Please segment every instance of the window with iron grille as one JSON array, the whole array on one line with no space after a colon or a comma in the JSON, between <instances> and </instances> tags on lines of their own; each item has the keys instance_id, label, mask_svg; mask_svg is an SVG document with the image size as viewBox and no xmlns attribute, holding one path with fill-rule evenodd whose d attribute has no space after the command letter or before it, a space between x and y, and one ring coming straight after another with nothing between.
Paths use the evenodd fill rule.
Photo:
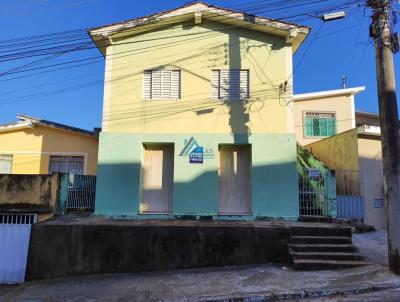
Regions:
<instances>
[{"instance_id":1,"label":"window with iron grille","mask_svg":"<svg viewBox=\"0 0 400 302\"><path fill-rule=\"evenodd\" d=\"M10 174L12 173L12 169L13 155L1 155L0 153L0 174Z\"/></svg>"},{"instance_id":2,"label":"window with iron grille","mask_svg":"<svg viewBox=\"0 0 400 302\"><path fill-rule=\"evenodd\" d=\"M304 135L307 137L324 137L331 136L336 134L336 114L332 112L313 112L305 112L304 119Z\"/></svg>"},{"instance_id":3,"label":"window with iron grille","mask_svg":"<svg viewBox=\"0 0 400 302\"><path fill-rule=\"evenodd\" d=\"M58 172L65 173L84 174L84 157L82 156L50 156L49 174L50 173Z\"/></svg>"},{"instance_id":4,"label":"window with iron grille","mask_svg":"<svg viewBox=\"0 0 400 302\"><path fill-rule=\"evenodd\" d=\"M249 70L235 69L223 69L219 70L212 70L211 81L211 95L212 99L227 100L245 100L249 98Z\"/></svg>"},{"instance_id":5,"label":"window with iron grille","mask_svg":"<svg viewBox=\"0 0 400 302\"><path fill-rule=\"evenodd\" d=\"M145 70L143 74L143 99L181 99L181 70Z\"/></svg>"}]
</instances>

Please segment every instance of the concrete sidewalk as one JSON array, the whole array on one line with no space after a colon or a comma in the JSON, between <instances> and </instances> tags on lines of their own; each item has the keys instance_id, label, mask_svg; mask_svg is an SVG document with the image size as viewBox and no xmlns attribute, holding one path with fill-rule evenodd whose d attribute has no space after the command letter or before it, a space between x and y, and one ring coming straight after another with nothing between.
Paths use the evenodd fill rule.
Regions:
<instances>
[{"instance_id":1,"label":"concrete sidewalk","mask_svg":"<svg viewBox=\"0 0 400 302\"><path fill-rule=\"evenodd\" d=\"M89 276L27 283L10 290L0 297L0 301L36 302L43 301L136 301L140 302L163 301L231 301L232 297L238 299L234 301L270 301L274 299L297 299L302 297L327 296L341 295L347 293L354 294L400 287L400 278L388 273L386 269L378 265L373 265L352 269L331 271L309 272L292 271L285 267L274 265L260 265L256 266L182 270L162 272Z\"/></svg>"},{"instance_id":2,"label":"concrete sidewalk","mask_svg":"<svg viewBox=\"0 0 400 302\"><path fill-rule=\"evenodd\" d=\"M373 232L369 233L353 234L352 239L354 245L359 249L359 253L368 261L374 262L383 266L388 266L388 256L387 235L387 231L383 229Z\"/></svg>"}]
</instances>

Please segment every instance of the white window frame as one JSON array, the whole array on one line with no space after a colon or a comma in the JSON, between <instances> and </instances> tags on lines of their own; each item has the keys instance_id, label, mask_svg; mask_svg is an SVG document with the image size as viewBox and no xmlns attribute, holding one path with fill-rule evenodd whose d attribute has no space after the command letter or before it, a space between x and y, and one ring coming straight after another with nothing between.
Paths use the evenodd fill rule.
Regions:
<instances>
[{"instance_id":1,"label":"white window frame","mask_svg":"<svg viewBox=\"0 0 400 302\"><path fill-rule=\"evenodd\" d=\"M148 69L143 71L142 84L142 99L147 101L148 100L177 100L181 99L182 89L182 73L180 69ZM154 80L153 73L160 73L160 89L159 96L154 96L153 80ZM177 77L176 79L178 82L174 85L173 76ZM146 81L148 76L150 76L149 82L147 85ZM167 76L169 72L169 77ZM147 88L148 84L150 86Z\"/></svg>"},{"instance_id":2,"label":"white window frame","mask_svg":"<svg viewBox=\"0 0 400 302\"><path fill-rule=\"evenodd\" d=\"M304 138L313 139L320 139L329 137L332 135L325 136L307 135L305 134L306 130L305 131L306 125L306 118L308 114L328 115L332 115L335 120L335 133L334 135L338 134L337 116L337 112L336 111L332 111L326 110L327 111L321 110L303 110L303 122L302 120L303 128L303 136Z\"/></svg>"},{"instance_id":3,"label":"white window frame","mask_svg":"<svg viewBox=\"0 0 400 302\"><path fill-rule=\"evenodd\" d=\"M64 159L69 158L82 158L83 160L82 170L80 174L81 174L85 175L86 173L87 157L84 155L68 155L58 154L54 154L49 156L49 165L48 170L49 174L54 172L51 172L51 164L52 158L60 158ZM57 171L53 173L59 172L62 173L75 173L76 175L76 172L65 172ZM66 161L68 164L68 159Z\"/></svg>"},{"instance_id":4,"label":"white window frame","mask_svg":"<svg viewBox=\"0 0 400 302\"><path fill-rule=\"evenodd\" d=\"M211 99L223 101L244 101L250 99L250 69L239 69L211 69L211 79L210 77L211 88L210 95L211 93ZM239 86L239 97L235 96L232 96L231 89L231 76L232 71L239 71L239 83L235 83ZM222 95L221 90L223 89L221 83L221 72L229 72L229 77L228 92L226 97ZM244 94L246 95L242 98L242 89L241 85L242 81L242 77L246 77L247 87L243 87L245 88ZM218 79L218 83L216 86L213 82L214 76L215 76L215 72L219 72ZM216 93L215 88L217 91Z\"/></svg>"},{"instance_id":5,"label":"white window frame","mask_svg":"<svg viewBox=\"0 0 400 302\"><path fill-rule=\"evenodd\" d=\"M13 167L13 163L14 157L13 159L13 154L0 154L0 160L9 161L10 163L10 171L7 173L0 172L0 174L12 174Z\"/></svg>"}]
</instances>

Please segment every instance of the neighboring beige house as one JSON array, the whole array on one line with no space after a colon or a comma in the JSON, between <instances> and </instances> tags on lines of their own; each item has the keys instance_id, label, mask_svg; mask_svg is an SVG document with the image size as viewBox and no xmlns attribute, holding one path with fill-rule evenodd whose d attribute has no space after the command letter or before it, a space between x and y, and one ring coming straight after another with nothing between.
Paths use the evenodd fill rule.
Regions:
<instances>
[{"instance_id":1,"label":"neighboring beige house","mask_svg":"<svg viewBox=\"0 0 400 302\"><path fill-rule=\"evenodd\" d=\"M309 93L299 94L293 96L293 102L294 122L297 142L304 146L330 136L352 129L356 127L355 106L354 96L359 93L365 90L365 86L352 88L325 91Z\"/></svg>"}]
</instances>

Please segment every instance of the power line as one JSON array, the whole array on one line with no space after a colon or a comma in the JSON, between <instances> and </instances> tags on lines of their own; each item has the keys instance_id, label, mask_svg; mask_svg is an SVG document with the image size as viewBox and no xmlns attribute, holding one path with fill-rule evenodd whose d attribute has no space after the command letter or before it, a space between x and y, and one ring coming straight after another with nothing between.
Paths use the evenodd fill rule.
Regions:
<instances>
[{"instance_id":1,"label":"power line","mask_svg":"<svg viewBox=\"0 0 400 302\"><path fill-rule=\"evenodd\" d=\"M359 40L362 27L363 24L365 19L365 12L363 18L360 23L360 24L356 37L352 52L350 63L346 71L345 75L349 75L350 72L353 66L354 61L357 47Z\"/></svg>"},{"instance_id":2,"label":"power line","mask_svg":"<svg viewBox=\"0 0 400 302\"><path fill-rule=\"evenodd\" d=\"M74 88L79 89L81 89L89 86L86 85L92 85L95 83L88 83L86 84L82 84ZM53 94L54 93L67 92L69 88L65 88L63 89L50 92ZM42 97L46 95L41 94L39 95L36 95L36 97ZM22 96L22 98L27 98L32 96ZM313 42L314 40L317 37L314 37ZM162 46L162 44L160 45L156 45L158 46ZM204 37L207 38L208 38L208 36ZM141 50L143 49L138 49ZM184 40L183 42L185 42ZM135 51L137 51L136 49ZM91 59L93 59L92 57ZM98 83L97 81L96 83ZM102 81L101 83L103 83Z\"/></svg>"},{"instance_id":3,"label":"power line","mask_svg":"<svg viewBox=\"0 0 400 302\"><path fill-rule=\"evenodd\" d=\"M126 44L137 43L141 42L150 41L148 40L142 40L131 42L120 43L117 45L122 45ZM177 35L179 36L170 36L158 38L161 39L169 39L175 37L182 37L182 35ZM222 30L227 30L231 28L237 28L237 26L230 26L228 27L219 29ZM200 35L203 33L193 33L189 34L183 36L192 35ZM215 33L213 33L205 36L206 37L208 37L208 35L215 35ZM154 38L150 40L157 40L159 39L155 38ZM89 58L87 59L91 60L94 58ZM157 46L161 46L162 44L160 45L155 45ZM208 32L204 33L202 34L208 34L206 33ZM79 60L77 61L81 61L83 60ZM9 73L7 74L11 74L13 73ZM68 63L65 64L69 64L69 61ZM29 71L32 70L31 68ZM252 26L252 24L249 25ZM153 47L148 47L151 48ZM138 50L133 50L136 51ZM96 57L97 59L97 56Z\"/></svg>"},{"instance_id":4,"label":"power line","mask_svg":"<svg viewBox=\"0 0 400 302\"><path fill-rule=\"evenodd\" d=\"M309 0L304 2L286 6L282 5L282 1L275 2L272 4L279 4L279 7L275 9L271 8L271 4L268 5L268 9L260 10L263 8L267 5L258 6L256 13L264 13L271 12L279 10L285 10L289 8L292 9L299 6L306 6L306 8L310 9L309 5L314 3L318 3L323 2L328 0ZM41 55L43 51L47 54L50 51L54 51L58 49L57 47L50 47L52 48L47 47L49 44L49 39L45 39L45 43L46 49L35 50L39 52L37 55ZM288 18L301 15L308 14L310 13L310 11L306 11L301 13L299 12L294 15L288 17ZM359 1L348 1L341 4L346 5L357 3ZM63 33L58 33L55 38L56 40L55 44L59 44L60 34ZM76 47L76 44L72 44L70 45L63 45L60 47ZM337 8L337 4L336 6L327 7L324 9L329 10ZM285 19L285 16L280 16L279 19ZM317 8L322 8L319 6L313 6L318 10ZM79 36L78 40L82 40L82 36ZM290 4L293 1L285 1ZM107 33L109 31L104 30L104 33ZM4 44L4 41L0 41L1 44ZM18 55L26 54L27 52L22 53ZM229 12L224 15L232 14ZM36 41L30 41L31 44ZM26 48L18 48L24 50ZM71 33L71 30L66 33ZM7 45L5 46L3 45L2 47L7 47ZM220 21L224 21L221 18ZM81 31L83 30L78 30ZM37 47L39 46L34 46Z\"/></svg>"}]
</instances>

